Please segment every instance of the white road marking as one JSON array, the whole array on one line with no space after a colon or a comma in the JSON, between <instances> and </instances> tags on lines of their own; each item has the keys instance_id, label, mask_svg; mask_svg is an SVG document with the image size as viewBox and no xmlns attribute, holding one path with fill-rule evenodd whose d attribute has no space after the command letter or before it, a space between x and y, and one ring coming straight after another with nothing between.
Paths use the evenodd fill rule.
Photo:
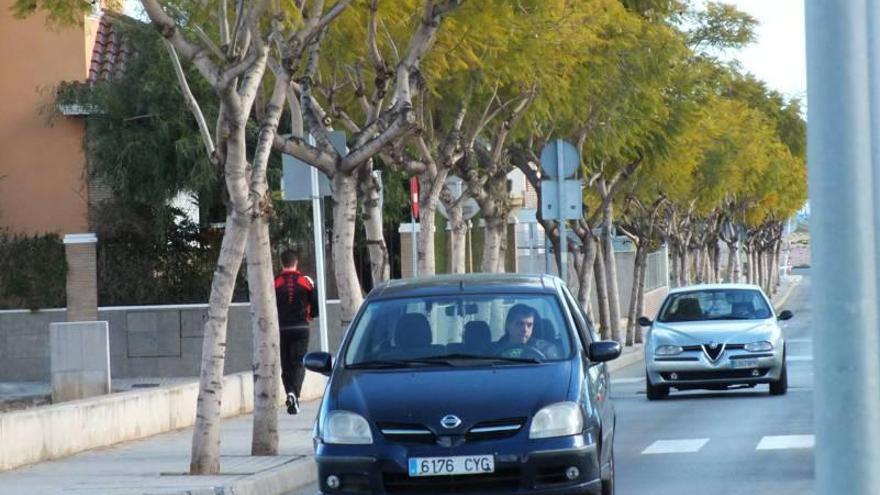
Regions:
<instances>
[{"instance_id":1,"label":"white road marking","mask_svg":"<svg viewBox=\"0 0 880 495\"><path fill-rule=\"evenodd\" d=\"M625 384L640 383L645 381L645 377L636 377L634 378L624 378L614 379L610 382L613 384Z\"/></svg>"},{"instance_id":2,"label":"white road marking","mask_svg":"<svg viewBox=\"0 0 880 495\"><path fill-rule=\"evenodd\" d=\"M807 343L812 344L813 340L812 338L796 338L792 339L786 339L786 343L797 344Z\"/></svg>"},{"instance_id":3,"label":"white road marking","mask_svg":"<svg viewBox=\"0 0 880 495\"><path fill-rule=\"evenodd\" d=\"M767 436L763 437L757 446L755 450L777 450L800 449L809 449L814 448L815 442L814 435L786 435L784 436Z\"/></svg>"},{"instance_id":4,"label":"white road marking","mask_svg":"<svg viewBox=\"0 0 880 495\"><path fill-rule=\"evenodd\" d=\"M811 361L813 360L813 356L809 355L803 355L801 356L786 356L786 361L791 362L804 362Z\"/></svg>"},{"instance_id":5,"label":"white road marking","mask_svg":"<svg viewBox=\"0 0 880 495\"><path fill-rule=\"evenodd\" d=\"M643 455L662 454L689 453L696 453L710 440L706 437L701 439L662 440L656 441L642 452Z\"/></svg>"}]
</instances>

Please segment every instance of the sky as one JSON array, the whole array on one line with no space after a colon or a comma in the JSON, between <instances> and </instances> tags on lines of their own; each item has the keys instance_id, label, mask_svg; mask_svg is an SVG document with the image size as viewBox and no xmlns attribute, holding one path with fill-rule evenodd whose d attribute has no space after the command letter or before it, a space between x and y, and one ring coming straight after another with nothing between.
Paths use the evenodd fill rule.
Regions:
<instances>
[{"instance_id":1,"label":"sky","mask_svg":"<svg viewBox=\"0 0 880 495\"><path fill-rule=\"evenodd\" d=\"M741 62L744 69L767 83L769 87L791 97L806 99L806 67L804 13L804 0L722 0L755 17L761 23L757 29L757 42L744 49L731 54Z\"/></svg>"}]
</instances>

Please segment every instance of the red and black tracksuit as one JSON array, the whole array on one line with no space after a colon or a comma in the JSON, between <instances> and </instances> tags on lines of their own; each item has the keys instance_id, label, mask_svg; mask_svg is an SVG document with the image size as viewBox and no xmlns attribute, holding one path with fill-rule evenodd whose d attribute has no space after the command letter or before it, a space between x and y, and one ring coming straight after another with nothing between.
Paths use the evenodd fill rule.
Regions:
<instances>
[{"instance_id":1,"label":"red and black tracksuit","mask_svg":"<svg viewBox=\"0 0 880 495\"><path fill-rule=\"evenodd\" d=\"M309 323L318 313L317 291L315 285L310 278L293 269L284 269L275 280L276 301L278 310L280 333L280 344L282 375L282 379L286 393L293 393L299 398L305 373L302 361L308 350L309 342Z\"/></svg>"}]
</instances>

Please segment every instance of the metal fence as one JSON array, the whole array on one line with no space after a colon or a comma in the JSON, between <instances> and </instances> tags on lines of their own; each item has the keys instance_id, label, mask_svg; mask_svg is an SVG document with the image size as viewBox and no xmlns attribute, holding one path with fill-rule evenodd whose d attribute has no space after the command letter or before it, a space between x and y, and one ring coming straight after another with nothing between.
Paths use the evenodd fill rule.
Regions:
<instances>
[{"instance_id":1,"label":"metal fence","mask_svg":"<svg viewBox=\"0 0 880 495\"><path fill-rule=\"evenodd\" d=\"M667 252L665 247L655 252L649 253L647 257L646 276L646 281L645 290L650 291L665 286L667 282L668 275Z\"/></svg>"}]
</instances>

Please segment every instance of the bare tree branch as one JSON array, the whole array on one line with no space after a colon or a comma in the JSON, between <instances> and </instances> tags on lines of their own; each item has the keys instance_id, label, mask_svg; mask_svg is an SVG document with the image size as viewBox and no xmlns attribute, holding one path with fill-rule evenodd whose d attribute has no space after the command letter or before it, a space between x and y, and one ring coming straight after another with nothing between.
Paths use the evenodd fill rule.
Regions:
<instances>
[{"instance_id":1,"label":"bare tree branch","mask_svg":"<svg viewBox=\"0 0 880 495\"><path fill-rule=\"evenodd\" d=\"M216 159L216 156L214 143L203 113L189 86L178 56L173 44L167 38L163 38L164 43L169 53L170 58L187 106L195 118L206 150L207 157L214 163Z\"/></svg>"}]
</instances>

